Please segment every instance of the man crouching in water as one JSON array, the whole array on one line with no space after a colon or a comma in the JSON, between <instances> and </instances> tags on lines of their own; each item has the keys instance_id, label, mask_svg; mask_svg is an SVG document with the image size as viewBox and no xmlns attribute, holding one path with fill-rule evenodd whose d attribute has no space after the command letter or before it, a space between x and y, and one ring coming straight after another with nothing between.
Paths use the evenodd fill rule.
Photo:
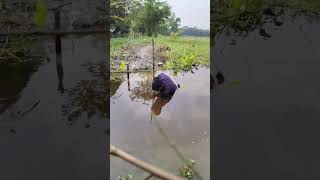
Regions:
<instances>
[{"instance_id":1,"label":"man crouching in water","mask_svg":"<svg viewBox=\"0 0 320 180\"><path fill-rule=\"evenodd\" d=\"M177 87L175 83L171 80L171 78L163 73L161 73L156 77L154 79L152 85L152 90L156 91L160 91L159 92L160 97L164 98L167 97L172 97L177 89Z\"/></svg>"},{"instance_id":2,"label":"man crouching in water","mask_svg":"<svg viewBox=\"0 0 320 180\"><path fill-rule=\"evenodd\" d=\"M171 99L177 89L177 87L174 82L170 79L171 78L163 73L162 73L155 77L152 84L152 90L157 91L160 93L156 94L156 99L151 108L152 114L158 116L161 112L162 107L168 103Z\"/></svg>"}]
</instances>

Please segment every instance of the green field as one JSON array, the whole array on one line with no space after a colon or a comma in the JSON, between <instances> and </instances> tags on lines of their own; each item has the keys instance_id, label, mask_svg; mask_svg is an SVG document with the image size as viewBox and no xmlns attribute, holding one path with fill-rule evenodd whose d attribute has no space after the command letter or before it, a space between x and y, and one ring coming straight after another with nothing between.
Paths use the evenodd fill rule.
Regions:
<instances>
[{"instance_id":1,"label":"green field","mask_svg":"<svg viewBox=\"0 0 320 180\"><path fill-rule=\"evenodd\" d=\"M172 70L176 72L183 71L187 71L191 70L194 65L201 65L208 66L210 63L210 37L179 37L175 38L168 36L159 36L154 38L155 46L157 48L166 47L170 49L169 53L167 55L167 59L165 65L164 63L164 68L167 69ZM130 45L141 45L152 42L152 38L148 37L143 37L137 38L130 40L126 37L121 37L119 38L111 38L111 58L114 54L114 53L123 47Z\"/></svg>"}]
</instances>

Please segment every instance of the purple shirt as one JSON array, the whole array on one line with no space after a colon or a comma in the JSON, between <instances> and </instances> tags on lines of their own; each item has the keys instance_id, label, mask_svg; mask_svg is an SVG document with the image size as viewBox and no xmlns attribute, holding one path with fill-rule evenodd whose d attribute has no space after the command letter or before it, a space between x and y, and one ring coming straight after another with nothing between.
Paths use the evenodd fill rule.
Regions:
<instances>
[{"instance_id":1,"label":"purple shirt","mask_svg":"<svg viewBox=\"0 0 320 180\"><path fill-rule=\"evenodd\" d=\"M159 81L160 79L163 83L164 87L164 89L160 91L160 96L173 96L177 88L177 87L173 81L172 82L171 78L163 73L161 73L158 75Z\"/></svg>"}]
</instances>

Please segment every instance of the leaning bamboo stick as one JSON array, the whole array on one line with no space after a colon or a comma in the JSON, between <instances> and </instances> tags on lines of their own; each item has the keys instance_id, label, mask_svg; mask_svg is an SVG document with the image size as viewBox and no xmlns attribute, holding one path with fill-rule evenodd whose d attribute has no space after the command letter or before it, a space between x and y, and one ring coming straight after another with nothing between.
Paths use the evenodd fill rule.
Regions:
<instances>
[{"instance_id":1,"label":"leaning bamboo stick","mask_svg":"<svg viewBox=\"0 0 320 180\"><path fill-rule=\"evenodd\" d=\"M149 69L140 69L142 70L138 70L124 71L110 71L110 73L131 73L146 72L151 72L155 70Z\"/></svg>"},{"instance_id":2,"label":"leaning bamboo stick","mask_svg":"<svg viewBox=\"0 0 320 180\"><path fill-rule=\"evenodd\" d=\"M120 158L150 173L157 177L167 180L182 180L182 178L180 178L161 169L152 165L142 161L136 158L117 148L112 145L110 145L110 154L111 154Z\"/></svg>"},{"instance_id":3,"label":"leaning bamboo stick","mask_svg":"<svg viewBox=\"0 0 320 180\"><path fill-rule=\"evenodd\" d=\"M17 35L31 36L36 35L40 36L53 35L62 35L60 36L67 35L76 35L93 34L105 34L109 31L105 30L82 30L64 31L59 31L53 30L51 31L22 31L4 32L0 32L0 36Z\"/></svg>"}]
</instances>

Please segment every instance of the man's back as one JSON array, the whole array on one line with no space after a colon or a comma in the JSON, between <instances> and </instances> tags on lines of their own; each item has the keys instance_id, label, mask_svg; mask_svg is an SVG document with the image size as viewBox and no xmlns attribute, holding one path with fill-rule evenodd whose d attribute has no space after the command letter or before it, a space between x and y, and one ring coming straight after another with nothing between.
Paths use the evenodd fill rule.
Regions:
<instances>
[{"instance_id":1,"label":"man's back","mask_svg":"<svg viewBox=\"0 0 320 180\"><path fill-rule=\"evenodd\" d=\"M162 88L160 91L160 96L165 97L169 96L173 96L177 88L177 87L173 81L172 81L170 77L163 73L161 73L155 78L155 82L159 83L160 81ZM158 90L156 89L152 88L155 90Z\"/></svg>"}]
</instances>

